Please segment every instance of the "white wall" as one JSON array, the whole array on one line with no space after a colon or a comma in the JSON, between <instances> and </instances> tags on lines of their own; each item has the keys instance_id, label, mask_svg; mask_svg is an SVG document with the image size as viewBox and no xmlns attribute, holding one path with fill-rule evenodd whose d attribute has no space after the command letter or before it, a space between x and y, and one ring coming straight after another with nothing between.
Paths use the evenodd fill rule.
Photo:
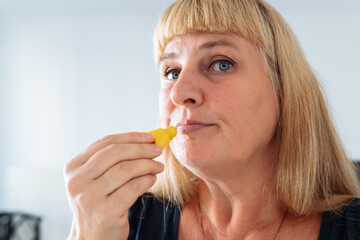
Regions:
<instances>
[{"instance_id":1,"label":"white wall","mask_svg":"<svg viewBox=\"0 0 360 240\"><path fill-rule=\"evenodd\" d=\"M156 15L137 14L127 15L17 15L3 16L1 32L2 66L2 89L4 101L1 111L1 124L5 132L1 139L1 180L4 184L1 196L2 203L1 208L21 210L41 215L44 219L43 226L44 239L65 239L71 221L71 215L66 200L62 174L63 164L96 139L108 134L129 131L150 131L157 125L157 98L159 83L152 55L152 32L157 19Z\"/></svg>"},{"instance_id":2,"label":"white wall","mask_svg":"<svg viewBox=\"0 0 360 240\"><path fill-rule=\"evenodd\" d=\"M360 21L360 11L356 12L340 13L328 13L324 12L312 13L300 13L284 14L289 23L297 35L301 43L307 57L316 74L324 86L327 93L329 104L337 127L341 137L349 154L350 158L360 160L360 76L359 72L360 64L360 29L359 25Z\"/></svg>"},{"instance_id":3,"label":"white wall","mask_svg":"<svg viewBox=\"0 0 360 240\"><path fill-rule=\"evenodd\" d=\"M41 13L23 12L1 13L0 18L0 155L0 210L22 210L43 216L43 239L59 240L65 238L71 223L71 213L67 205L62 176L62 165L96 139L107 134L128 131L147 131L155 127L157 120L157 97L159 84L157 75L152 59L152 32L161 9L144 13L96 13L96 9L89 13ZM360 159L360 113L358 109L360 102L360 81L358 72L360 51L360 29L357 25L360 21L360 11L353 13L290 11L283 10L283 14L295 31L313 68L326 87L336 123L350 156L355 159Z\"/></svg>"}]
</instances>

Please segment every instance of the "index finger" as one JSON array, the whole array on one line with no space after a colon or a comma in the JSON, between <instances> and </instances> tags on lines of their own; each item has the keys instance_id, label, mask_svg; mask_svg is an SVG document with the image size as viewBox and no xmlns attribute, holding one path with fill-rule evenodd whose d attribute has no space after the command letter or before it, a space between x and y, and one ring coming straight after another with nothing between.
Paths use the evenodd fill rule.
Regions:
<instances>
[{"instance_id":1,"label":"index finger","mask_svg":"<svg viewBox=\"0 0 360 240\"><path fill-rule=\"evenodd\" d=\"M154 142L154 136L152 133L144 132L131 132L127 133L117 134L108 135L95 141L86 148L79 154L67 163L65 167L66 171L70 171L81 166L93 155L100 150L112 144L131 143L150 143Z\"/></svg>"}]
</instances>

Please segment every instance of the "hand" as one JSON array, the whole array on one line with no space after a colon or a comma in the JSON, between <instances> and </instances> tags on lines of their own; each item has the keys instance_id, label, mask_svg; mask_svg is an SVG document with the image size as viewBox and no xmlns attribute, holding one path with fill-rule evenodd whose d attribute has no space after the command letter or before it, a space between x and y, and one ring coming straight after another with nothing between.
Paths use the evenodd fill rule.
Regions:
<instances>
[{"instance_id":1,"label":"hand","mask_svg":"<svg viewBox=\"0 0 360 240\"><path fill-rule=\"evenodd\" d=\"M129 233L128 210L134 203L138 197L144 193L155 183L157 174L163 171L164 167L162 163L152 160L161 154L162 148L152 143L154 136L150 133L139 133L133 132L129 133L110 135L98 140L90 145L81 153L66 164L64 170L64 174L69 202L74 216L72 228L69 239L102 240L100 239L112 240L127 239Z\"/></svg>"}]
</instances>

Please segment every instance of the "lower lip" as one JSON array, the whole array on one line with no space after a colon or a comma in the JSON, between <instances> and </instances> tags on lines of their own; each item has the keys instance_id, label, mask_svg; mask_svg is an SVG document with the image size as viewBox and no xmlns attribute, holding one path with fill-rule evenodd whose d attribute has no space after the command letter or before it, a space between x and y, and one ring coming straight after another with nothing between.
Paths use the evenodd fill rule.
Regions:
<instances>
[{"instance_id":1,"label":"lower lip","mask_svg":"<svg viewBox=\"0 0 360 240\"><path fill-rule=\"evenodd\" d=\"M178 127L177 130L178 132L184 134L194 132L204 128L212 126L213 125L206 125L192 124L194 125L189 125Z\"/></svg>"}]
</instances>

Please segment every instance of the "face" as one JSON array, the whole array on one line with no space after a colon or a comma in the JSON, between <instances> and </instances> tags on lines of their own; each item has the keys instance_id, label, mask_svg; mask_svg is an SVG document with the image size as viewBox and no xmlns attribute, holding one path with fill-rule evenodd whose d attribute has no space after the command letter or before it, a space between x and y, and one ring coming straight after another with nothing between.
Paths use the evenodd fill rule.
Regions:
<instances>
[{"instance_id":1,"label":"face","mask_svg":"<svg viewBox=\"0 0 360 240\"><path fill-rule=\"evenodd\" d=\"M176 158L184 165L192 171L196 173L203 171L218 171L227 167L232 168L265 160L273 145L272 140L276 131L279 115L279 103L268 72L265 67L262 56L259 50L254 44L235 34L203 33L189 33L175 38L167 45L159 64L161 75L160 114L163 125L177 127L178 134L171 143L170 146Z\"/></svg>"}]
</instances>

